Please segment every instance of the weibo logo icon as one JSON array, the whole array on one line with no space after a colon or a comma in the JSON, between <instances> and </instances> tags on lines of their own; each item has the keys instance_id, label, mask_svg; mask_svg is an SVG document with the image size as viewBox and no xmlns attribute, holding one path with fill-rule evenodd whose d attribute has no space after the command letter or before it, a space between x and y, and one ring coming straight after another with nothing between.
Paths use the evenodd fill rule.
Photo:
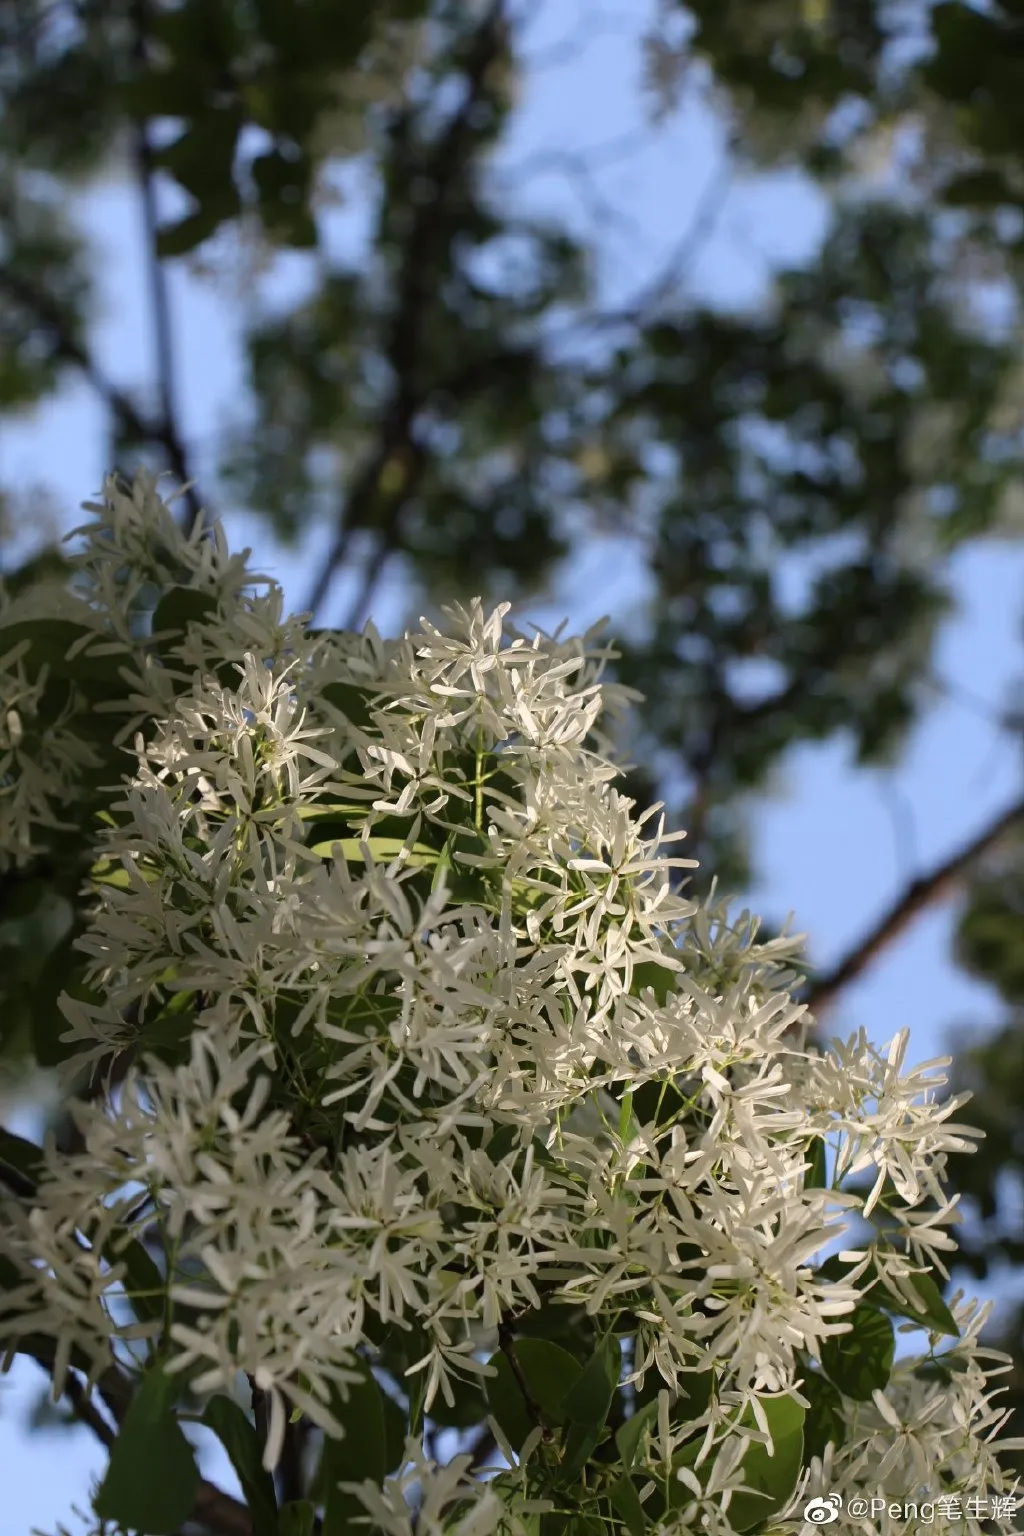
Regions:
<instances>
[{"instance_id":1,"label":"weibo logo icon","mask_svg":"<svg viewBox=\"0 0 1024 1536\"><path fill-rule=\"evenodd\" d=\"M815 1525L822 1525L829 1524L838 1519L842 1503L842 1497L836 1493L824 1498L814 1498L803 1508L803 1518Z\"/></svg>"}]
</instances>

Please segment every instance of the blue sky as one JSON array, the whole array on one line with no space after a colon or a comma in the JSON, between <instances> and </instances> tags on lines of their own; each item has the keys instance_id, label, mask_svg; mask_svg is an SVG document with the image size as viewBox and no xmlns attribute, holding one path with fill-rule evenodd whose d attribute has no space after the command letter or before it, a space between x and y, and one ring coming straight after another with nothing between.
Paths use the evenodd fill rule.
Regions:
<instances>
[{"instance_id":1,"label":"blue sky","mask_svg":"<svg viewBox=\"0 0 1024 1536\"><path fill-rule=\"evenodd\" d=\"M969 702L942 702L923 719L897 772L887 775L853 772L843 741L791 753L774 797L755 817L756 889L744 894L752 906L780 917L793 910L796 930L809 933L815 959L828 966L877 917L911 875L944 857L1020 793L1021 760ZM511 141L500 162L505 174L548 163L544 176L531 174L531 204L585 223L596 211L558 169L559 155L616 145L593 177L600 196L620 217L602 216L602 287L610 302L631 294L658 270L721 162L723 132L708 108L696 104L647 134L637 86L639 36L652 5L603 10L610 23L575 63L540 68L528 76ZM933 908L846 996L833 1022L841 1033L863 1025L880 1042L909 1024L913 1062L943 1054L944 1031L957 1020L992 1023L1000 1016L994 998L950 965L951 908ZM727 304L755 303L775 265L811 253L824 228L824 209L794 174L734 187L691 272L694 292ZM954 562L960 609L942 633L938 671L956 688L999 709L1010 681L1022 674L1021 630L1024 548L992 544L961 553ZM105 1460L87 1434L27 1437L18 1425L41 1377L20 1363L0 1386L0 1464L17 1469L6 1481L0 1536L20 1536L35 1527L52 1534L84 1491ZM202 483L217 431L240 404L240 307L174 269L172 285L184 430ZM98 488L105 467L103 415L85 385L69 379L61 395L32 417L2 428L0 477L7 486L46 485L69 515ZM97 333L99 355L109 375L130 386L149 378L151 361L135 204L113 177L82 198L79 212L98 251L104 305ZM607 538L575 554L550 601L513 614L549 626L567 615L576 630L607 612L621 621L644 595L636 549L626 540ZM256 567L277 576L296 607L306 595L311 567L330 539L327 529L313 532L298 556L277 549L253 519L225 516L232 547L254 545ZM329 222L329 247L352 252L366 236L357 168L342 178L351 199ZM528 51L539 59L577 25L583 7L560 0L541 6ZM393 634L405 616L401 573L383 581L372 611L379 629ZM274 293L288 300L304 280L303 260L291 258L274 281ZM325 620L346 612L357 582L352 576L336 583ZM647 143L627 155L629 138Z\"/></svg>"}]
</instances>

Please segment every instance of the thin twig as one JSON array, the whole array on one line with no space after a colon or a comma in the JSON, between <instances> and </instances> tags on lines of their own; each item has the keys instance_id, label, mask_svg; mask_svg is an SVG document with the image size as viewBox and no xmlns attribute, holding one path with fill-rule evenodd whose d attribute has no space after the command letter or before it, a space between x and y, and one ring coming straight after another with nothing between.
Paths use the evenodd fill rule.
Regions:
<instances>
[{"instance_id":1,"label":"thin twig","mask_svg":"<svg viewBox=\"0 0 1024 1536\"><path fill-rule=\"evenodd\" d=\"M625 307L625 312L635 317L646 317L658 308L689 277L695 261L714 231L732 188L733 166L728 156L705 184L690 224L673 247L658 273L640 288Z\"/></svg>"},{"instance_id":2,"label":"thin twig","mask_svg":"<svg viewBox=\"0 0 1024 1536\"><path fill-rule=\"evenodd\" d=\"M600 229L607 230L617 224L623 235L636 240L642 239L642 226L635 217L620 210L606 197L597 180L591 152L566 150L546 150L528 158L526 164L534 179L549 175L562 175L572 185L581 202L587 204L592 221ZM513 190L521 172L515 169L503 174L500 179L504 189Z\"/></svg>"},{"instance_id":3,"label":"thin twig","mask_svg":"<svg viewBox=\"0 0 1024 1536\"><path fill-rule=\"evenodd\" d=\"M697 258L714 231L732 188L732 164L727 160L708 181L699 199L693 218L657 272L645 281L624 304L594 315L583 314L548 334L546 338L549 345L556 345L583 332L589 336L627 326L644 325L655 318L658 308L678 290L689 276Z\"/></svg>"},{"instance_id":4,"label":"thin twig","mask_svg":"<svg viewBox=\"0 0 1024 1536\"><path fill-rule=\"evenodd\" d=\"M954 854L928 873L913 880L870 931L861 938L835 967L812 982L801 1000L806 1002L811 1012L818 1017L833 1004L842 989L857 979L878 956L891 944L924 909L947 896L983 855L989 851L1024 819L1024 798L1000 815Z\"/></svg>"}]
</instances>

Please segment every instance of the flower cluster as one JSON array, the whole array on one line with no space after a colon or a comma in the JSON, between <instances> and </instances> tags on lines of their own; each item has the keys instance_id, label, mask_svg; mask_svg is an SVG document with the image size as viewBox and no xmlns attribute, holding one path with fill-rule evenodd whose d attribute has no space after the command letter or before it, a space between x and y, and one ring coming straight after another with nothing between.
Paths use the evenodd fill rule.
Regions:
<instances>
[{"instance_id":1,"label":"flower cluster","mask_svg":"<svg viewBox=\"0 0 1024 1536\"><path fill-rule=\"evenodd\" d=\"M477 603L403 638L309 632L215 540L182 536L149 480L127 492L110 482L80 558L79 622L117 660L124 771L96 828L80 986L62 999L68 1076L95 1075L74 1151L49 1149L32 1197L7 1201L5 1246L19 1278L0 1298L0 1345L41 1333L56 1340L55 1389L75 1362L95 1381L110 1362L157 1358L198 1397L234 1393L241 1372L270 1403L265 1462L276 1463L290 1411L341 1438L348 1395L369 1360L416 1418L469 1398L489 1413L511 1466L491 1483L473 1479L467 1457L441 1468L414 1435L386 1483L357 1484L372 1528L402 1536L414 1529L406 1490L421 1490L417 1530L514 1531L564 1483L571 1436L560 1442L522 1339L545 1337L596 1351L613 1340L617 1394L637 1423L629 1455L572 1488L570 1505L597 1513L624 1478L652 1528L731 1532L765 1446L783 1460L781 1410L798 1415L804 1449L774 1510L787 1519L817 1493L1005 1490L993 1440L1002 1422L977 1341L986 1313L956 1296L949 1311L931 1280L959 1214L942 1189L945 1155L979 1134L949 1121L962 1099L936 1105L934 1067L904 1070L905 1032L882 1054L862 1034L823 1050L806 1044L806 1011L790 997L795 940L758 941L757 922L679 894L677 838L617 790L602 713L621 717L632 695L603 676L613 652L598 638L525 637ZM35 770L7 744L0 835L7 861L23 861L51 813L24 781ZM42 779L67 793L80 767L72 688L66 729L49 737ZM40 685L23 670L27 639L2 664L7 724ZM892 1313L927 1335L926 1352L892 1361ZM518 1438L495 1385L506 1360L530 1430ZM148 1292L126 1256L142 1248L151 1261Z\"/></svg>"}]
</instances>

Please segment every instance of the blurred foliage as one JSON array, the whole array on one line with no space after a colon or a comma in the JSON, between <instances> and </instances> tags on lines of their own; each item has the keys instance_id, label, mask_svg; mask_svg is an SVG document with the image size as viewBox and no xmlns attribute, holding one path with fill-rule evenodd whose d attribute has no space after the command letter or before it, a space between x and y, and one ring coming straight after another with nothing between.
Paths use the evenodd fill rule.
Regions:
<instances>
[{"instance_id":1,"label":"blurred foliage","mask_svg":"<svg viewBox=\"0 0 1024 1536\"><path fill-rule=\"evenodd\" d=\"M501 0L0 0L0 413L43 402L68 375L87 378L107 403L120 465L141 454L181 474L185 452L170 410L107 381L92 353L95 261L74 221L70 194L112 171L177 209L152 231L151 274L239 251L245 260L247 399L222 439L209 501L253 510L288 542L327 522L337 535L318 588L361 553L365 604L385 564L401 568L419 611L453 596L542 597L592 540L611 533L631 542L644 564L647 595L627 623L618 675L647 694L623 742L636 799L667 798L669 822L691 829L687 847L728 890L749 882L748 811L794 745L843 736L861 765L892 763L933 690L933 639L952 602L952 558L970 541L1020 532L1023 384L1019 299L1024 253L1024 4L874 0L663 0L644 46L647 99L655 120L706 89L729 129L734 176L797 166L829 201L830 223L819 254L802 269L779 273L761 305L738 314L694 299L683 263L615 309L599 286L600 234L529 213L530 198L497 176L523 73L523 26ZM982 1276L996 1256L1024 1258L1024 1228L1000 1235L996 1177L1024 1178L1023 853L1014 845L986 864L966 903L958 947L962 964L998 986L1010 1012L1005 1036L965 1052L962 1070L980 1090L970 1117L991 1129L987 1148L955 1168L986 1229L969 1240L966 1261ZM58 863L4 881L0 1010L11 1049L59 983L83 856L70 837ZM344 259L324 239L341 167L366 172L371 225L366 251ZM271 305L256 280L285 253L308 253L302 297ZM11 586L55 572L8 573Z\"/></svg>"}]
</instances>

